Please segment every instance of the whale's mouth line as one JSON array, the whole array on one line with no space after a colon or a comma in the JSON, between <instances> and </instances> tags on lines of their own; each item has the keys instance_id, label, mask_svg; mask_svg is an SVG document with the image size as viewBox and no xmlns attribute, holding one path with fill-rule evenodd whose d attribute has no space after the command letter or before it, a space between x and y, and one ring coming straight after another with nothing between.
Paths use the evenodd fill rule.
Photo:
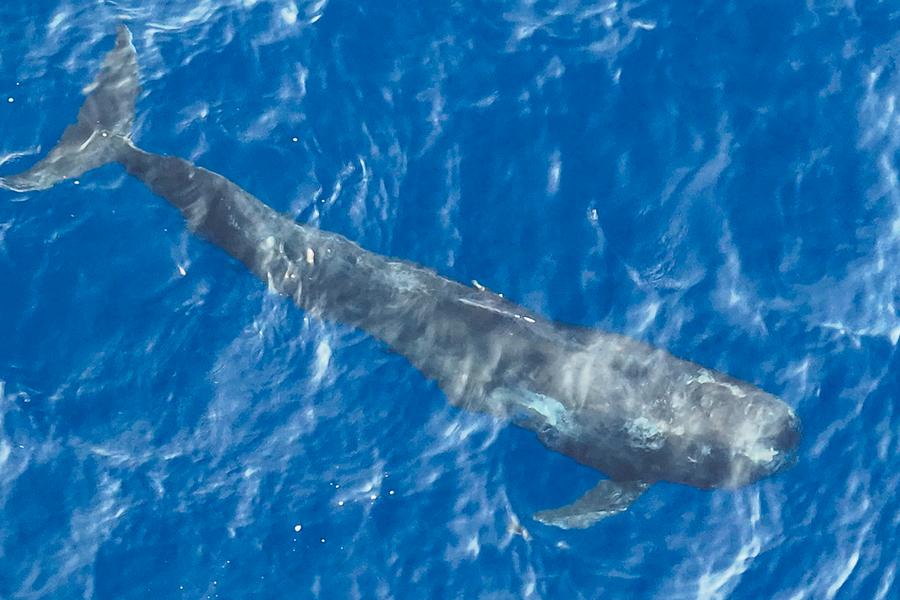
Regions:
<instances>
[{"instance_id":1,"label":"whale's mouth line","mask_svg":"<svg viewBox=\"0 0 900 600\"><path fill-rule=\"evenodd\" d=\"M777 452L773 473L779 472L793 466L798 462L800 445L802 438L802 433L799 420L793 412L791 412L788 424L775 436L770 440L773 450Z\"/></svg>"},{"instance_id":2,"label":"whale's mouth line","mask_svg":"<svg viewBox=\"0 0 900 600\"><path fill-rule=\"evenodd\" d=\"M774 474L794 465L798 461L799 447L802 436L797 418L792 411L774 434L760 439L755 443L741 450L741 454L761 471L763 476Z\"/></svg>"},{"instance_id":3,"label":"whale's mouth line","mask_svg":"<svg viewBox=\"0 0 900 600\"><path fill-rule=\"evenodd\" d=\"M780 449L770 446L763 450L758 450L752 455L741 452L742 456L752 465L752 470L757 471L753 479L758 480L784 471L795 465L798 461L799 457L799 453L796 447L788 449ZM772 455L766 458L761 455Z\"/></svg>"}]
</instances>

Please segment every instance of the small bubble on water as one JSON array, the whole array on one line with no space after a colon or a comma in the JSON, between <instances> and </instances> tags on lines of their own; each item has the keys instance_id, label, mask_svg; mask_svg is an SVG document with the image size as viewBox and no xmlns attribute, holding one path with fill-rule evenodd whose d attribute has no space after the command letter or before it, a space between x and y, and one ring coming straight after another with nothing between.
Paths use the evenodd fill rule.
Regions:
<instances>
[{"instance_id":1,"label":"small bubble on water","mask_svg":"<svg viewBox=\"0 0 900 600\"><path fill-rule=\"evenodd\" d=\"M302 525L300 524L296 524L293 528L295 532L299 532L298 533L302 530Z\"/></svg>"}]
</instances>

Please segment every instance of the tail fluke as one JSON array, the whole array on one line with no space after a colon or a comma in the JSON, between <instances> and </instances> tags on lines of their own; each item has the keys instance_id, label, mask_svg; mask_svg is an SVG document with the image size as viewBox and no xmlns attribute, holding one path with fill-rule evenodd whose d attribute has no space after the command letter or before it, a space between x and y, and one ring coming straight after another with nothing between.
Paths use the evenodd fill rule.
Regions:
<instances>
[{"instance_id":1,"label":"tail fluke","mask_svg":"<svg viewBox=\"0 0 900 600\"><path fill-rule=\"evenodd\" d=\"M86 90L87 97L78 114L77 122L67 128L58 143L47 155L27 171L0 179L0 187L16 191L25 191L46 189L63 180L77 177L85 172L116 160L123 145L123 139L130 136L134 119L136 98L139 90L136 55L130 31L123 25L119 25L115 47L105 57L100 74Z\"/></svg>"}]
</instances>

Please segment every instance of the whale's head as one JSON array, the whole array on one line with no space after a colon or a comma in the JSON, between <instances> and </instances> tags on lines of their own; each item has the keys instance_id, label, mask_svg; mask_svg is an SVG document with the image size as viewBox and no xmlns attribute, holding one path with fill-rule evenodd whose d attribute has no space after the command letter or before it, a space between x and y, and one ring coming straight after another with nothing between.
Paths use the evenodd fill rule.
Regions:
<instances>
[{"instance_id":1,"label":"whale's head","mask_svg":"<svg viewBox=\"0 0 900 600\"><path fill-rule=\"evenodd\" d=\"M562 399L567 390L575 390L574 400L561 402L573 408L570 420L575 426L571 434L563 432L558 446L566 453L620 480L669 481L705 488L716 487L733 488L748 484L779 472L795 463L801 437L799 420L793 410L781 399L749 383L622 338L614 338L615 346L597 346L592 357L576 365L561 379L577 383L567 387L560 384L550 395Z\"/></svg>"},{"instance_id":2,"label":"whale's head","mask_svg":"<svg viewBox=\"0 0 900 600\"><path fill-rule=\"evenodd\" d=\"M513 422L535 431L543 444L620 481L670 481L704 488L717 487L732 488L745 485L776 473L795 463L801 436L799 420L793 410L779 398L751 384L621 336L598 334L591 342L554 361L532 361L512 386L496 386L487 397L485 411L510 417Z\"/></svg>"},{"instance_id":3,"label":"whale's head","mask_svg":"<svg viewBox=\"0 0 900 600\"><path fill-rule=\"evenodd\" d=\"M673 474L665 478L703 487L739 487L774 474L795 463L801 436L799 420L793 410L782 400L748 383L700 367L694 374L689 375L682 381L683 387L674 393L669 431L667 463Z\"/></svg>"}]
</instances>

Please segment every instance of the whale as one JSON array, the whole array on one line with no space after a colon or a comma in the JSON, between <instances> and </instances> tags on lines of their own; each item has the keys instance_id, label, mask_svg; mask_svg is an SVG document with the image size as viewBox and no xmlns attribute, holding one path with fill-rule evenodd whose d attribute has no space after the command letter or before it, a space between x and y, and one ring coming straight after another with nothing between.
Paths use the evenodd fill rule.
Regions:
<instances>
[{"instance_id":1,"label":"whale","mask_svg":"<svg viewBox=\"0 0 900 600\"><path fill-rule=\"evenodd\" d=\"M534 519L542 524L567 529L589 527L632 506L652 484L666 482L696 487L734 489L779 473L796 462L801 435L799 418L786 402L752 384L676 356L663 349L620 334L552 321L479 285L464 285L423 266L370 252L342 235L299 223L274 210L225 177L177 157L153 153L137 147L133 137L136 103L141 92L136 52L129 29L121 24L75 119L45 156L23 172L0 177L0 188L19 193L46 189L103 165L115 163L181 212L190 230L241 263L273 293L289 297L300 309L322 320L342 323L363 331L405 359L442 390L450 404L464 410L488 415L532 432L543 446L596 470L599 479L591 489L567 505L535 512Z\"/></svg>"}]
</instances>

